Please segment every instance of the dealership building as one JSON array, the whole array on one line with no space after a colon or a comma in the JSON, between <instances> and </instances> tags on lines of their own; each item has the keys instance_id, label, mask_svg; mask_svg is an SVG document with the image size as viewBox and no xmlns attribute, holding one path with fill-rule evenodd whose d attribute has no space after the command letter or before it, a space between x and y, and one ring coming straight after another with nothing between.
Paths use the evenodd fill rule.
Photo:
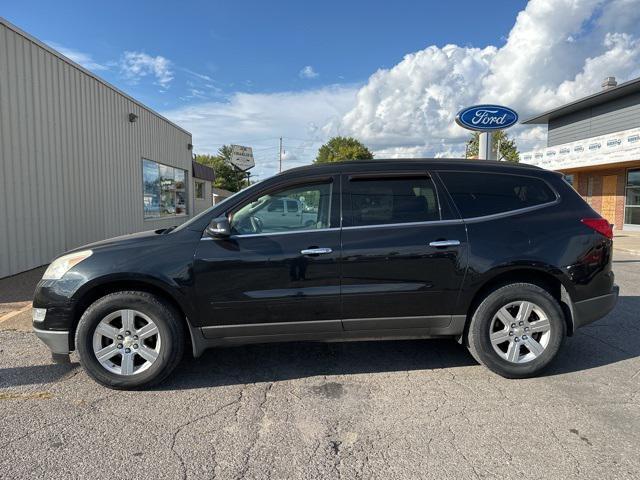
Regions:
<instances>
[{"instance_id":1,"label":"dealership building","mask_svg":"<svg viewBox=\"0 0 640 480\"><path fill-rule=\"evenodd\" d=\"M49 263L52 258L67 250L98 240L139 231L163 228L182 223L200 210L211 204L211 181L214 173L205 167L194 173L191 134L0 17L0 202L0 278Z\"/></svg>"},{"instance_id":2,"label":"dealership building","mask_svg":"<svg viewBox=\"0 0 640 480\"><path fill-rule=\"evenodd\" d=\"M619 230L640 230L640 78L617 85L614 77L607 77L602 85L602 91L532 117L521 123L528 125L548 125L547 147L520 154L520 161L564 173L567 179L591 206Z\"/></svg>"}]
</instances>

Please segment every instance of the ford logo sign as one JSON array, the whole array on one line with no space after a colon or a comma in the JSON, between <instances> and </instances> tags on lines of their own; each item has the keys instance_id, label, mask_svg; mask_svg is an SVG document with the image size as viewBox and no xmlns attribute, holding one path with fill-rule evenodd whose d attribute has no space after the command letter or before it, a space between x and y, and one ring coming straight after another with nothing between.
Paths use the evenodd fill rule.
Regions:
<instances>
[{"instance_id":1,"label":"ford logo sign","mask_svg":"<svg viewBox=\"0 0 640 480\"><path fill-rule=\"evenodd\" d=\"M513 110L504 106L492 105L476 105L462 110L457 114L455 119L457 124L466 129L478 131L491 131L505 129L514 125L518 120L518 114Z\"/></svg>"}]
</instances>

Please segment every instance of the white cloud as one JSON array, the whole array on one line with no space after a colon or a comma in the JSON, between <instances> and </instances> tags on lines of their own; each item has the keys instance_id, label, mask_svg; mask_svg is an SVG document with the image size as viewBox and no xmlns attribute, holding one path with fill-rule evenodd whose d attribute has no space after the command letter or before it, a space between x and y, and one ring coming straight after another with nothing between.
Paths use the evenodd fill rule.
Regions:
<instances>
[{"instance_id":1,"label":"white cloud","mask_svg":"<svg viewBox=\"0 0 640 480\"><path fill-rule=\"evenodd\" d=\"M476 48L447 45L442 47L432 46L408 55L394 67L375 72L358 93L356 106L342 118L340 125L342 131L360 138L378 151L389 148L404 151L419 151L429 155L450 151L464 151L464 143L469 134L454 123L455 113L464 106L482 102L502 103L513 107L524 117L553 107L597 91L605 75L616 75L620 81L640 76L640 11L635 0L532 0L518 16L504 46ZM521 149L543 142L539 127L535 133L526 133L529 127L518 127L511 131L520 142ZM457 143L459 148L450 148Z\"/></svg>"},{"instance_id":2,"label":"white cloud","mask_svg":"<svg viewBox=\"0 0 640 480\"><path fill-rule=\"evenodd\" d=\"M215 153L222 144L242 144L254 147L256 165L251 174L264 178L277 172L278 166L278 138L283 135L285 155L284 168L290 168L310 162L327 135L338 132L319 126L335 124L354 104L357 88L350 86L329 86L320 89L300 92L285 92L269 94L235 93L226 101L204 102L163 112L167 117L192 133L194 137L194 152L199 153Z\"/></svg>"},{"instance_id":3,"label":"white cloud","mask_svg":"<svg viewBox=\"0 0 640 480\"><path fill-rule=\"evenodd\" d=\"M377 158L408 156L463 156L469 132L455 125L454 117L459 108L481 102L503 103L514 108L524 117L598 91L605 76L613 75L622 81L640 76L640 11L637 0L531 0L517 18L503 45L478 47L457 45L431 46L407 55L392 68L377 70L363 86L336 86L306 91L269 94L234 93L224 102L204 102L165 113L172 119L192 132L196 152L215 152L222 143L242 143L256 147L257 171L262 178L277 171L277 137L285 136L285 149L295 155L285 167L308 163L314 158L318 146L332 134L353 135L365 142L375 153ZM546 128L522 126L510 130L521 150L546 143Z\"/></svg>"},{"instance_id":4,"label":"white cloud","mask_svg":"<svg viewBox=\"0 0 640 480\"><path fill-rule=\"evenodd\" d=\"M60 53L74 62L91 71L100 71L109 69L106 65L96 62L90 54L62 46L53 42L47 42L47 44Z\"/></svg>"},{"instance_id":5,"label":"white cloud","mask_svg":"<svg viewBox=\"0 0 640 480\"><path fill-rule=\"evenodd\" d=\"M138 83L140 79L149 75L153 76L157 84L166 89L174 78L174 74L172 70L172 65L170 61L164 57L158 55L154 57L142 52L126 51L122 56L120 62L120 70L123 76L132 83Z\"/></svg>"},{"instance_id":6,"label":"white cloud","mask_svg":"<svg viewBox=\"0 0 640 480\"><path fill-rule=\"evenodd\" d=\"M300 70L299 75L300 78L310 79L318 77L319 75L313 68L312 66L308 65L304 67L304 68Z\"/></svg>"}]
</instances>

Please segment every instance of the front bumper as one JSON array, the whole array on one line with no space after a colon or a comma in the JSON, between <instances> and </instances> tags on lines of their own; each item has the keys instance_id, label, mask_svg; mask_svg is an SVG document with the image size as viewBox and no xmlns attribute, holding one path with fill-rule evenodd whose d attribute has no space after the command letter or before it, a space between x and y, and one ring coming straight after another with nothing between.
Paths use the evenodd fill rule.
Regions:
<instances>
[{"instance_id":1,"label":"front bumper","mask_svg":"<svg viewBox=\"0 0 640 480\"><path fill-rule=\"evenodd\" d=\"M611 293L579 302L575 302L573 306L574 324L574 329L580 328L593 322L607 315L614 307L617 301L619 294L619 286L614 284Z\"/></svg>"},{"instance_id":2,"label":"front bumper","mask_svg":"<svg viewBox=\"0 0 640 480\"><path fill-rule=\"evenodd\" d=\"M34 331L37 337L45 343L54 354L69 354L70 350L69 331L40 330L34 327Z\"/></svg>"}]
</instances>

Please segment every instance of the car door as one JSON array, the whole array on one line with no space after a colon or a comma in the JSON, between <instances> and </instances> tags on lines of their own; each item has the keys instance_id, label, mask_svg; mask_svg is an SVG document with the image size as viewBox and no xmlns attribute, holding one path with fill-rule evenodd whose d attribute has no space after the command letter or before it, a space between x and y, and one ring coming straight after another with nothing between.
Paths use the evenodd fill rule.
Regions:
<instances>
[{"instance_id":1,"label":"car door","mask_svg":"<svg viewBox=\"0 0 640 480\"><path fill-rule=\"evenodd\" d=\"M401 329L443 327L449 326L466 270L467 240L465 226L435 186L440 183L424 171L405 171L347 175L343 176L342 287L343 323L345 330Z\"/></svg>"},{"instance_id":2,"label":"car door","mask_svg":"<svg viewBox=\"0 0 640 480\"><path fill-rule=\"evenodd\" d=\"M203 237L196 253L194 269L198 307L203 319L203 331L207 337L299 333L325 331L341 331L340 314L340 280L339 269L340 247L339 212L339 182L331 176L289 183L259 192L252 198L226 212L230 221L232 236L225 238ZM276 211L269 212L257 222L251 218L260 212L269 209L268 205L279 205L286 197L301 197L314 204L316 211L314 221L305 226L300 224L292 225L283 215L270 215Z\"/></svg>"}]
</instances>

